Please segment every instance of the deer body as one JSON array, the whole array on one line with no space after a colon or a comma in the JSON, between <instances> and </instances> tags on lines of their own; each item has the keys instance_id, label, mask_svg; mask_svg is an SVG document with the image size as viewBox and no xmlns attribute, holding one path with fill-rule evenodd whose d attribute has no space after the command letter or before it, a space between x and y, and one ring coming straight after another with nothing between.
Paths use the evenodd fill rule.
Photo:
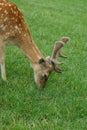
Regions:
<instances>
[{"instance_id":1,"label":"deer body","mask_svg":"<svg viewBox=\"0 0 87 130\"><path fill-rule=\"evenodd\" d=\"M44 87L47 79L50 73L53 69L54 68L52 64L48 60L48 58L44 58L44 57L36 45L34 41L31 36L30 32L27 26L26 22L22 13L18 7L14 4L10 2L7 0L0 0L0 57L1 71L1 75L3 80L6 80L5 63L5 46L9 44L16 45L20 48L22 49L25 54L29 59L33 67L34 71L34 75L36 83L41 87Z\"/></svg>"}]
</instances>

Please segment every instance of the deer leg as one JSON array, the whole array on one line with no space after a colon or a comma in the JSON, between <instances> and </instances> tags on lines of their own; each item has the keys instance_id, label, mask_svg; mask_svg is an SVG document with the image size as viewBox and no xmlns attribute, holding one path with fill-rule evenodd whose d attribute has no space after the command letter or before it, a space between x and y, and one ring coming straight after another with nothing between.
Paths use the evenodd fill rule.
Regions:
<instances>
[{"instance_id":1,"label":"deer leg","mask_svg":"<svg viewBox=\"0 0 87 130\"><path fill-rule=\"evenodd\" d=\"M1 71L1 76L4 81L6 81L6 77L5 64L5 48L4 47L0 47L0 59Z\"/></svg>"}]
</instances>

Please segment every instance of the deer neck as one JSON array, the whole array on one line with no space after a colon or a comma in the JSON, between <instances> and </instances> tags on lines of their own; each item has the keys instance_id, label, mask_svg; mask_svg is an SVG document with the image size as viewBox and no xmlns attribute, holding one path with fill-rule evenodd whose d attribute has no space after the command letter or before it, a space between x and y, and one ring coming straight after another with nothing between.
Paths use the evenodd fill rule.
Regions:
<instances>
[{"instance_id":1,"label":"deer neck","mask_svg":"<svg viewBox=\"0 0 87 130\"><path fill-rule=\"evenodd\" d=\"M43 56L39 49L32 38L30 34L28 35L26 35L25 39L24 37L23 43L21 47L24 52L32 64L34 64L38 63L38 62Z\"/></svg>"}]
</instances>

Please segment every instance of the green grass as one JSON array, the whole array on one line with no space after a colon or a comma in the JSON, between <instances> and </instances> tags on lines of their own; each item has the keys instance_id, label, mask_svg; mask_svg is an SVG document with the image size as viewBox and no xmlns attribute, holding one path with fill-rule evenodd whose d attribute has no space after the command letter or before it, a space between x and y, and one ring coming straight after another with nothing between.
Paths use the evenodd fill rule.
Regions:
<instances>
[{"instance_id":1,"label":"green grass","mask_svg":"<svg viewBox=\"0 0 87 130\"><path fill-rule=\"evenodd\" d=\"M65 70L62 74L57 74L53 72L48 81L46 87L43 91L38 89L34 82L33 75L33 71L30 67L29 62L25 55L16 47L7 47L6 52L6 66L8 82L6 84L0 77L0 130L87 130L87 1L85 0L27 0L11 0L15 3L21 8L24 14L31 31L33 37L38 46L44 55L51 55L54 44L55 41L60 39L63 36L68 36L72 39L69 44L63 48L63 52L69 56L68 60L64 60L65 64L61 67Z\"/></svg>"}]
</instances>

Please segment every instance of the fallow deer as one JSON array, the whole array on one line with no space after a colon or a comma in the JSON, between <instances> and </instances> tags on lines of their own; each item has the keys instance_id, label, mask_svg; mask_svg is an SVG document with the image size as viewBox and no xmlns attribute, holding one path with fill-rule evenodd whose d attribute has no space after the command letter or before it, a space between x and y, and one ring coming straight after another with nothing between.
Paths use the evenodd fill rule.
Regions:
<instances>
[{"instance_id":1,"label":"fallow deer","mask_svg":"<svg viewBox=\"0 0 87 130\"><path fill-rule=\"evenodd\" d=\"M56 66L63 63L61 62L57 62L57 57L60 56L64 58L66 58L66 56L63 56L60 51L61 51L61 47L70 39L67 37L63 37L58 43L57 41L54 47L53 52L53 53L51 57L50 56L44 57L33 40L27 25L23 14L17 6L13 3L7 0L0 0L0 56L1 72L1 76L3 80L6 80L5 63L5 46L9 44L16 45L21 49L23 50L23 51L30 61L32 65L34 72L34 78L36 83L40 88L44 88L46 84L48 78L50 74L53 70L59 73L60 73L63 71Z\"/></svg>"}]
</instances>

